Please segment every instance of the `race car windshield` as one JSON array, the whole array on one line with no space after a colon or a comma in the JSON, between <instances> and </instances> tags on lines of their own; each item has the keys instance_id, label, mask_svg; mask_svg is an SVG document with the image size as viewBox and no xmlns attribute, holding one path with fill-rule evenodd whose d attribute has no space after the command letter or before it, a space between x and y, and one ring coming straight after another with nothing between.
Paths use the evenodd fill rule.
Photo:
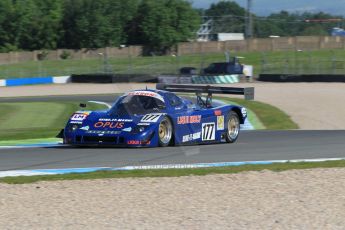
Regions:
<instances>
[{"instance_id":1,"label":"race car windshield","mask_svg":"<svg viewBox=\"0 0 345 230\"><path fill-rule=\"evenodd\" d=\"M149 113L154 112L160 112L163 108L164 110L165 106L164 102L156 98L148 96L134 95L128 95L119 99L110 110L110 113L114 115L120 115L118 116L129 115L137 115Z\"/></svg>"}]
</instances>

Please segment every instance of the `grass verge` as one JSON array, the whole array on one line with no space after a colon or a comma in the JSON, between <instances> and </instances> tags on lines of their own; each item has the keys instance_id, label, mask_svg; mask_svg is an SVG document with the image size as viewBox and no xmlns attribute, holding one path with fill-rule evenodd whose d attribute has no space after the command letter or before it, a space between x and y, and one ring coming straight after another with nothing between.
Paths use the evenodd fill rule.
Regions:
<instances>
[{"instance_id":1,"label":"grass verge","mask_svg":"<svg viewBox=\"0 0 345 230\"><path fill-rule=\"evenodd\" d=\"M237 104L246 107L248 110L248 116L250 121L253 121L255 128L259 129L264 128L270 130L286 130L297 129L299 128L297 124L291 120L290 116L289 116L284 112L276 107L265 103L254 101L250 101L236 98L214 97L230 104Z\"/></svg>"},{"instance_id":2,"label":"grass verge","mask_svg":"<svg viewBox=\"0 0 345 230\"><path fill-rule=\"evenodd\" d=\"M59 138L36 138L38 139L33 139L15 140L0 141L0 146L4 146L27 145L35 144L33 145L42 144L53 143L57 143L62 140Z\"/></svg>"},{"instance_id":3,"label":"grass verge","mask_svg":"<svg viewBox=\"0 0 345 230\"><path fill-rule=\"evenodd\" d=\"M48 181L71 180L101 179L118 178L130 178L153 177L173 177L188 176L192 175L201 176L213 174L227 174L244 172L249 171L256 171L269 170L277 172L295 169L329 168L341 167L345 167L345 160L339 160L337 161L314 162L310 163L309 162L295 163L278 163L267 165L248 165L228 167L201 168L195 169L164 169L144 170L122 171L100 171L89 173L77 173L58 175L30 176L8 177L0 178L0 183L17 184L33 183L40 181Z\"/></svg>"},{"instance_id":4,"label":"grass verge","mask_svg":"<svg viewBox=\"0 0 345 230\"><path fill-rule=\"evenodd\" d=\"M0 103L0 111L3 111L0 115L0 145L7 145L10 143L18 144L16 140L19 140L24 143L22 140L31 139L52 138L56 136L60 129L64 127L70 115L75 111L79 109L79 102L53 101L51 102L28 102ZM248 109L248 115L249 119L256 129L296 129L299 127L284 112L273 106L264 103L232 98L217 97L227 103L243 105ZM88 103L87 110L91 110L106 109L103 105Z\"/></svg>"},{"instance_id":5,"label":"grass verge","mask_svg":"<svg viewBox=\"0 0 345 230\"><path fill-rule=\"evenodd\" d=\"M44 138L51 138L56 136L58 132L62 129L73 112L79 109L79 102L53 101L55 102L28 102L0 103L0 141ZM88 103L87 110L105 109L105 106L91 103Z\"/></svg>"},{"instance_id":6,"label":"grass verge","mask_svg":"<svg viewBox=\"0 0 345 230\"><path fill-rule=\"evenodd\" d=\"M214 62L222 62L226 60L223 52L218 53L207 53L192 55L176 56L178 57L168 56L136 57L118 58L109 58L107 61L107 66L104 66L104 61L100 59L72 60L50 60L23 62L14 64L4 65L0 65L0 79L11 78L43 76L61 76L75 74L103 72L105 67L116 73L141 74L177 74L180 67L190 66L195 67L199 70ZM233 56L244 56L243 63L254 66L255 76L262 71L263 63L265 63L266 68L270 68L281 72L291 68L291 70L298 70L303 69L307 71L315 70L315 66L319 73L324 67L332 70L331 66L332 62L329 60L343 60L345 57L345 53L340 50L320 50L316 51L301 52L289 51L259 52L248 52L232 53ZM330 66L322 66L326 63ZM318 60L318 62L312 61L310 60Z\"/></svg>"}]
</instances>

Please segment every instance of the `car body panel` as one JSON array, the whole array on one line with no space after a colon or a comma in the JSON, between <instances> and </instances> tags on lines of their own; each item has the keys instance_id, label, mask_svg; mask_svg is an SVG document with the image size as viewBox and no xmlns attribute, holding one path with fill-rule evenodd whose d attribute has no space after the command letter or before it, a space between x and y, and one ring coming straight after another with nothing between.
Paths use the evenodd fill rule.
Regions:
<instances>
[{"instance_id":1,"label":"car body panel","mask_svg":"<svg viewBox=\"0 0 345 230\"><path fill-rule=\"evenodd\" d=\"M164 117L168 117L172 123L173 129L173 141L174 145L195 144L212 143L224 141L224 134L226 131L226 121L229 114L232 110L237 112L243 125L247 115L244 108L236 105L226 105L215 107L202 108L188 99L180 97L173 93L161 90L137 90L125 94L117 99L113 106L110 110L98 111L77 111L69 119L63 132L64 143L75 145L98 145L128 147L154 147L159 146L158 128L161 121ZM141 97L152 97L164 103L166 107L162 107L157 111L151 111L146 113L136 114L125 114L119 115L125 100L128 95L132 96L135 95Z\"/></svg>"}]
</instances>

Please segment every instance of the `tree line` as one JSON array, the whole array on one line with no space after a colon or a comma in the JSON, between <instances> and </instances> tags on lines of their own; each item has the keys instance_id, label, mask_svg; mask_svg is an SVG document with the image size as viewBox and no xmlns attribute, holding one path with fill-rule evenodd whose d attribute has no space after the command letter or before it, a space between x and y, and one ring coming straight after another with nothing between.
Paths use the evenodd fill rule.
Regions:
<instances>
[{"instance_id":1,"label":"tree line","mask_svg":"<svg viewBox=\"0 0 345 230\"><path fill-rule=\"evenodd\" d=\"M177 43L192 38L200 23L200 17L189 1L181 0L70 0L0 0L0 52L5 52L19 50L32 50L66 48L70 49L91 48L136 44L143 44L150 50L157 52L165 52Z\"/></svg>"},{"instance_id":2,"label":"tree line","mask_svg":"<svg viewBox=\"0 0 345 230\"><path fill-rule=\"evenodd\" d=\"M265 17L260 17L252 13L254 24L253 33L254 37L263 38L273 35L278 36L311 36L309 35L319 36L330 35L330 30L334 27L341 27L345 26L345 20L343 16L329 14L322 12L299 12L301 13L293 12L288 12L283 10L283 11L277 13L273 13ZM211 5L209 9L200 11L203 16L204 20L212 19L215 32L237 32L244 33L247 11L235 2L231 1L221 1ZM340 19L338 20L328 20L329 19Z\"/></svg>"},{"instance_id":3,"label":"tree line","mask_svg":"<svg viewBox=\"0 0 345 230\"><path fill-rule=\"evenodd\" d=\"M176 43L195 39L195 34L203 20L210 19L214 20L214 32L244 32L246 10L233 1L221 1L212 5L207 9L193 9L189 0L73 0L0 0L0 52L4 52L20 50L34 50L66 48L70 49L91 48L97 48L109 46L132 45L144 45L146 52L164 53L174 47ZM334 18L334 16L320 12L315 14L309 13L298 14L283 11L264 17L254 16L254 36L259 37L266 37L270 35L286 36L307 35L324 35L328 34L330 26L336 26L335 22L331 23L306 23L305 19L311 19Z\"/></svg>"}]
</instances>

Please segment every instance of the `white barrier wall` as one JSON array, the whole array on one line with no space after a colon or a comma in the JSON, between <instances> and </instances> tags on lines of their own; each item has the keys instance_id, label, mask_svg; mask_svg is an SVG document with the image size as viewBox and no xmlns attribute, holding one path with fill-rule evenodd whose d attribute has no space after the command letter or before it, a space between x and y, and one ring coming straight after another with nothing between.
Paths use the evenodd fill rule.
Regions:
<instances>
[{"instance_id":1,"label":"white barrier wall","mask_svg":"<svg viewBox=\"0 0 345 230\"><path fill-rule=\"evenodd\" d=\"M56 84L65 84L69 82L70 80L70 76L56 76L58 77L53 77L53 83Z\"/></svg>"}]
</instances>

